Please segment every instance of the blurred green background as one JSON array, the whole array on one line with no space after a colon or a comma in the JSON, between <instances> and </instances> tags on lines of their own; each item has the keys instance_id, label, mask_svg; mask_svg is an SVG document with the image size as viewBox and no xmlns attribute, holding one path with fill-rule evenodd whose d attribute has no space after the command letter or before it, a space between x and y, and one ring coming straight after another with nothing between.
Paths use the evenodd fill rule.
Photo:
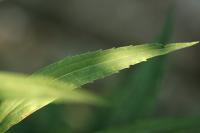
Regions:
<instances>
[{"instance_id":1,"label":"blurred green background","mask_svg":"<svg viewBox=\"0 0 200 133\"><path fill-rule=\"evenodd\" d=\"M194 41L199 40L200 30L200 1L198 0L110 0L38 0L0 0L0 66L1 70L31 73L41 67L63 58L63 57L101 49L123 46L130 44L137 44L149 42L175 42ZM76 132L85 133L90 132L126 122L133 121L126 119L131 118L135 119L149 116L149 112L154 117L169 117L198 116L200 111L200 81L200 69L199 56L200 58L199 46L171 54L167 57L156 58L149 62L137 65L128 70L124 70L120 73L86 86L85 87L99 94L109 98L111 101L117 97L118 101L113 102L115 107L112 111L108 109L85 105L50 105L38 111L10 130L9 133L35 133ZM131 88L143 88L143 91L131 90ZM141 111L152 110L145 114ZM109 112L112 112L112 116L108 118Z\"/></svg>"}]
</instances>

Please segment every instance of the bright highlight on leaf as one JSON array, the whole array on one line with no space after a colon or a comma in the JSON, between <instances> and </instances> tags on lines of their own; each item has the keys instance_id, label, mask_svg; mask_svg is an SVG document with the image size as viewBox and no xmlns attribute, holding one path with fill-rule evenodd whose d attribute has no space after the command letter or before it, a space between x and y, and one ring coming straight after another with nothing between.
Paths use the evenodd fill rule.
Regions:
<instances>
[{"instance_id":1,"label":"bright highlight on leaf","mask_svg":"<svg viewBox=\"0 0 200 133\"><path fill-rule=\"evenodd\" d=\"M66 102L80 102L84 103L97 104L101 102L100 98L98 98L92 94L83 90L72 90L68 84L66 82L58 81L53 80L53 79L42 76L33 76L30 78L26 75L4 72L0 72L0 99L5 100L3 99L8 99L12 100L12 99L16 100L24 99L28 100L35 99L39 99L43 100L48 99L56 100Z\"/></svg>"},{"instance_id":2,"label":"bright highlight on leaf","mask_svg":"<svg viewBox=\"0 0 200 133\"><path fill-rule=\"evenodd\" d=\"M44 68L33 74L36 75L49 76L51 79L65 81L67 86L71 89L75 89L80 87L85 84L93 82L95 80L100 79L115 73L132 65L145 61L150 58L157 56L166 54L173 51L194 45L199 42L192 42L190 43L175 43L169 44L164 46L160 44L148 44L133 46L128 46L119 48L115 48L107 50L94 52L89 53L71 57L68 57L58 62ZM32 113L46 105L52 102L55 99L46 99L42 100L40 99L36 99L26 100L22 99L18 101L14 100L3 100L0 106L0 133L7 131L10 127L16 124ZM26 82L31 82L34 76L30 76ZM40 93L46 95L55 94L50 92L48 93ZM22 89L26 87L30 88L27 83L27 86L23 86ZM43 86L50 85L44 82ZM81 91L80 95L85 97ZM33 82L41 83L38 80ZM52 83L51 85L60 87ZM10 82L16 81L12 79ZM13 86L9 89L13 89L14 83ZM17 82L16 85L20 85ZM45 88L48 90L48 87ZM34 95L38 93L34 92L36 93Z\"/></svg>"},{"instance_id":3,"label":"bright highlight on leaf","mask_svg":"<svg viewBox=\"0 0 200 133\"><path fill-rule=\"evenodd\" d=\"M13 125L15 121L20 121L28 115L35 110L44 106L48 103L51 102L55 102L60 103L58 102L79 103L83 103L101 105L105 104L104 100L90 93L83 90L72 90L69 85L65 82L60 81L56 81L50 78L45 77L41 76L35 76L29 77L26 75L4 72L0 72L0 100L2 100L2 103L0 103L0 133L4 132L6 130L11 126Z\"/></svg>"}]
</instances>

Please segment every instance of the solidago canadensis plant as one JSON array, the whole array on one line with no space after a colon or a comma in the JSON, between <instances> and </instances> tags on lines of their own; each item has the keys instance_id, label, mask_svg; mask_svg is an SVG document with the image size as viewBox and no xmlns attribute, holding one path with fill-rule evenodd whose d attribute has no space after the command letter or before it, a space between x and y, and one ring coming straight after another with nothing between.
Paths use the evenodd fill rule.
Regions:
<instances>
[{"instance_id":1,"label":"solidago canadensis plant","mask_svg":"<svg viewBox=\"0 0 200 133\"><path fill-rule=\"evenodd\" d=\"M102 98L80 88L84 85L103 78L118 72L123 69L128 68L133 65L146 61L147 59L162 55L197 44L199 42L190 42L186 43L173 43L164 45L157 43L153 44L133 45L118 48L114 48L106 50L102 50L65 58L62 60L52 64L37 71L30 75L7 72L0 72L0 133L4 133L5 132L14 125L18 123L34 112L53 102L79 102L104 106L109 106L109 102L107 102ZM199 119L176 119L178 120L170 119L163 119L161 120L149 120L141 121L139 120L131 125L127 125L123 127L119 127L116 129L113 127L104 131L98 131L101 133L129 133L134 132L138 133L155 132L169 131L174 132L180 128L181 130L185 128L197 127L199 125L195 122ZM115 121L115 115L111 123Z\"/></svg>"}]
</instances>

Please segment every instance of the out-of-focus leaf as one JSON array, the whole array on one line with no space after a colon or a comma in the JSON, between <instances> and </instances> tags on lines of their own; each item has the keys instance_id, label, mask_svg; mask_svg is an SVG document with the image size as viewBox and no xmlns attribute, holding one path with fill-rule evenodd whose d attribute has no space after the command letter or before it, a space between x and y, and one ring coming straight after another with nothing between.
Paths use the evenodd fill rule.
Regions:
<instances>
[{"instance_id":1,"label":"out-of-focus leaf","mask_svg":"<svg viewBox=\"0 0 200 133\"><path fill-rule=\"evenodd\" d=\"M161 57L157 57L147 62L140 64L133 69L136 71L125 73L124 81L121 83L119 83L123 85L115 92L114 93L115 97L114 99L115 105L111 114L110 119L108 123L110 125L123 123L127 123L134 120L147 117L152 115L155 108L155 103L157 98L157 94L159 90L163 75L166 58L167 57L163 56ZM174 17L173 19L174 12L170 8L170 11L167 17L164 25L160 35L159 34L158 42L165 44L168 42L172 33L173 21Z\"/></svg>"},{"instance_id":2,"label":"out-of-focus leaf","mask_svg":"<svg viewBox=\"0 0 200 133\"><path fill-rule=\"evenodd\" d=\"M196 132L199 131L200 122L200 118L199 117L197 118L167 118L157 119L141 120L135 121L135 123L131 125L128 125L114 128L103 131L96 132L99 133L174 133L184 131L192 131Z\"/></svg>"},{"instance_id":3,"label":"out-of-focus leaf","mask_svg":"<svg viewBox=\"0 0 200 133\"><path fill-rule=\"evenodd\" d=\"M29 78L25 75L15 73L1 72L0 73L0 99L4 101L5 102L1 103L0 110L0 132L6 131L8 127L13 124L12 121L16 121L20 120L24 117L26 116L27 112L42 106L40 103L48 101L61 102L70 102L74 103L78 102L81 103L98 104L102 102L99 98L94 95L82 90L72 90L68 84L64 82L60 81L56 81L45 77L37 76L33 76ZM24 116L18 115L23 112ZM11 110L15 110L14 114ZM27 104L26 101L30 101ZM29 108L25 108L25 107L29 106ZM26 100L21 100L24 99ZM37 102L40 101L42 102Z\"/></svg>"},{"instance_id":4,"label":"out-of-focus leaf","mask_svg":"<svg viewBox=\"0 0 200 133\"><path fill-rule=\"evenodd\" d=\"M116 73L120 70L127 68L132 65L145 61L150 58L157 56L166 54L173 51L184 48L189 47L198 43L199 42L192 42L188 43L174 43L163 46L162 44L147 44L135 46L128 46L119 48L115 48L107 50L94 52L72 57L66 58L58 62L46 67L35 73L40 75L49 76L56 80L60 80L65 81L69 84L69 88L74 89L98 79L103 78L112 74ZM0 124L0 132L4 132L10 128L10 127L19 122L32 113L46 105L52 102L52 100L22 100L17 102L17 105L13 109L13 105L16 101L4 101L8 103L1 102L0 108L10 111L5 115L3 117L0 121L4 124ZM16 118L12 116L18 117Z\"/></svg>"},{"instance_id":5,"label":"out-of-focus leaf","mask_svg":"<svg viewBox=\"0 0 200 133\"><path fill-rule=\"evenodd\" d=\"M65 82L53 80L53 79L42 76L33 76L29 78L27 75L24 75L16 73L4 72L0 72L0 99L11 99L9 100L15 99L13 100L19 99L17 100L24 99L55 99L55 102L63 101L64 102L84 102L88 103L95 102L95 105L97 101L98 101L96 96L93 95L88 92L79 89L75 91Z\"/></svg>"}]
</instances>

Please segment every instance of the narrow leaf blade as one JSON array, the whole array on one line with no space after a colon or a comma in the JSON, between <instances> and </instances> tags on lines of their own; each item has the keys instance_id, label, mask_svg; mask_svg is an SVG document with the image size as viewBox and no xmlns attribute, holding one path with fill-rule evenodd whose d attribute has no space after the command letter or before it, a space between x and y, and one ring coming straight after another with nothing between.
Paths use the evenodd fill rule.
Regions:
<instances>
[{"instance_id":1,"label":"narrow leaf blade","mask_svg":"<svg viewBox=\"0 0 200 133\"><path fill-rule=\"evenodd\" d=\"M163 46L162 44L148 44L132 46L132 45L124 47L119 48L115 48L107 50L94 52L77 56L71 57L67 57L67 58L46 67L35 73L36 74L40 74L49 76L55 78L59 80L63 80L75 85L80 86L94 81L95 80L103 78L112 74L116 73L120 70L127 68L131 65L132 65L145 61L150 58L157 56L166 54L170 52L184 48L189 47L198 43L199 42L192 42L188 43L174 43Z\"/></svg>"},{"instance_id":2,"label":"narrow leaf blade","mask_svg":"<svg viewBox=\"0 0 200 133\"><path fill-rule=\"evenodd\" d=\"M54 79L59 80L65 81L70 84L72 89L77 88L85 84L93 82L95 80L103 78L112 74L116 73L120 70L127 68L132 65L145 61L150 58L157 56L166 54L173 51L191 46L197 44L197 42L192 42L190 43L177 43L169 44L163 47L161 44L147 44L135 46L128 46L119 48L115 48L107 50L94 52L81 55L67 58L51 65L44 68L33 74L38 74L46 76L49 76ZM0 124L0 130L5 127L7 128L1 132L7 131L6 130L15 124L16 124L32 113L46 105L52 102L51 100L43 101L26 101L22 100L20 105L13 109L5 116L3 120L0 121L5 124ZM10 108L11 103L4 106L0 108ZM18 114L22 118L17 117L16 119L14 114Z\"/></svg>"}]
</instances>

